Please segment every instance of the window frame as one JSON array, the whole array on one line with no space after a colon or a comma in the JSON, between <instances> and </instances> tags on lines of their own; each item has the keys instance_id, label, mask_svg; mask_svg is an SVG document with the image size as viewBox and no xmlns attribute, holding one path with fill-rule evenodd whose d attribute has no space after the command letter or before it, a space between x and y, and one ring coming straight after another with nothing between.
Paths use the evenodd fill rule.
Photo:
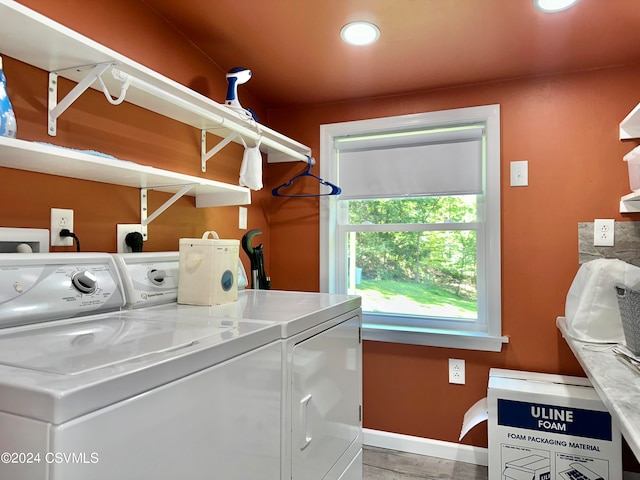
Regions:
<instances>
[{"instance_id":1,"label":"window frame","mask_svg":"<svg viewBox=\"0 0 640 480\"><path fill-rule=\"evenodd\" d=\"M480 320L481 313L486 324L482 331L439 328L413 325L371 324L363 314L363 339L369 340L487 351L500 351L503 343L508 343L508 337L502 335L501 302L500 194L500 105L489 105L328 124L320 125L320 173L323 178L337 183L338 169L334 147L334 139L348 135L361 135L389 130L444 127L477 122L484 123L486 128L484 193L478 196L478 212L477 247L478 277L484 277L478 280L478 315ZM320 281L321 291L331 293L342 293L336 275L339 260L338 235L338 197L324 195L320 200Z\"/></svg>"}]
</instances>

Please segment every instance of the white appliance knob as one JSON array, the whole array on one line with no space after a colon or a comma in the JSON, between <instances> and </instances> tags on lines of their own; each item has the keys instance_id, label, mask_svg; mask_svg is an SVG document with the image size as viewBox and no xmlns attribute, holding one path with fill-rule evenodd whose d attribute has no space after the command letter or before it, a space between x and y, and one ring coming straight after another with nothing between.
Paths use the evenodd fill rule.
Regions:
<instances>
[{"instance_id":1,"label":"white appliance knob","mask_svg":"<svg viewBox=\"0 0 640 480\"><path fill-rule=\"evenodd\" d=\"M80 292L85 294L89 294L94 293L97 287L97 277L89 271L80 271L73 274L72 279L72 285Z\"/></svg>"},{"instance_id":2,"label":"white appliance knob","mask_svg":"<svg viewBox=\"0 0 640 480\"><path fill-rule=\"evenodd\" d=\"M160 285L163 283L166 276L166 271L164 270L152 269L148 272L147 276L150 281L155 285Z\"/></svg>"}]
</instances>

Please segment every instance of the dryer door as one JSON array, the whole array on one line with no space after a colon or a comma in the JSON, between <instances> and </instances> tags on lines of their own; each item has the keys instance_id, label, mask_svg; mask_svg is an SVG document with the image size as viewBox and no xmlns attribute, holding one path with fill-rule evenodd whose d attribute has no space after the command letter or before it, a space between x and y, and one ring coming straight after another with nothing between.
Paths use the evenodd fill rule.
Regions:
<instances>
[{"instance_id":1,"label":"dryer door","mask_svg":"<svg viewBox=\"0 0 640 480\"><path fill-rule=\"evenodd\" d=\"M296 345L293 350L291 423L292 427L292 478L299 480L310 480L323 478L355 441L360 441L361 422L360 418L361 392L362 392L360 327L359 317L355 317L330 329L320 333Z\"/></svg>"}]
</instances>

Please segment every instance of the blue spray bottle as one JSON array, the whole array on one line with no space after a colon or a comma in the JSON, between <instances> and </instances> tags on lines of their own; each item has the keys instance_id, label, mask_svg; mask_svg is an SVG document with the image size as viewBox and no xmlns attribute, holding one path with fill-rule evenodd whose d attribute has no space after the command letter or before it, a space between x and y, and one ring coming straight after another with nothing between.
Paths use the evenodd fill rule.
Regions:
<instances>
[{"instance_id":1,"label":"blue spray bottle","mask_svg":"<svg viewBox=\"0 0 640 480\"><path fill-rule=\"evenodd\" d=\"M16 138L17 126L13 109L7 93L6 80L2 67L2 59L0 56L0 136L3 136L12 138Z\"/></svg>"}]
</instances>

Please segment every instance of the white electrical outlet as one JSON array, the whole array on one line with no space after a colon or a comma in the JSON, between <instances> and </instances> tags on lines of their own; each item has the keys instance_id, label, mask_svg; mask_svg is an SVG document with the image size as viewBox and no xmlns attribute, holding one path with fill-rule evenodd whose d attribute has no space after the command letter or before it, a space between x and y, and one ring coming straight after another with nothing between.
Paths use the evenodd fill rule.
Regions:
<instances>
[{"instance_id":1,"label":"white electrical outlet","mask_svg":"<svg viewBox=\"0 0 640 480\"><path fill-rule=\"evenodd\" d=\"M594 219L594 246L614 246L614 241L615 221L612 219Z\"/></svg>"},{"instance_id":2,"label":"white electrical outlet","mask_svg":"<svg viewBox=\"0 0 640 480\"><path fill-rule=\"evenodd\" d=\"M50 242L51 246L73 246L73 237L60 237L60 230L67 229L71 232L73 232L74 212L70 209L51 208L51 215Z\"/></svg>"},{"instance_id":3,"label":"white electrical outlet","mask_svg":"<svg viewBox=\"0 0 640 480\"><path fill-rule=\"evenodd\" d=\"M465 360L461 359L449 359L449 383L456 384L465 384Z\"/></svg>"},{"instance_id":4,"label":"white electrical outlet","mask_svg":"<svg viewBox=\"0 0 640 480\"><path fill-rule=\"evenodd\" d=\"M129 253L132 251L130 247L126 245L125 239L128 234L134 232L142 233L142 224L117 224L117 253ZM143 237L144 240L144 234Z\"/></svg>"}]
</instances>

